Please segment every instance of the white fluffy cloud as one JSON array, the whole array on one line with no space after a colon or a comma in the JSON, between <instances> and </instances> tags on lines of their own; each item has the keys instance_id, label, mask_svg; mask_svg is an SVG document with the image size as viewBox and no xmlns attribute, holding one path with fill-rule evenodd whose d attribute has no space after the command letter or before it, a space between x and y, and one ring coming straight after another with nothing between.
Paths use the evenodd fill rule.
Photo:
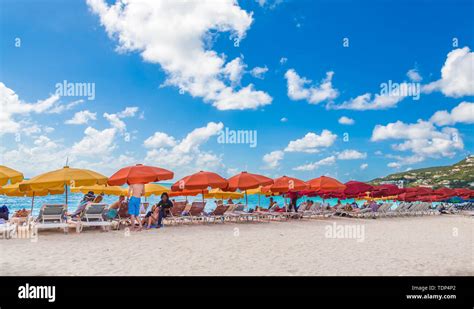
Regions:
<instances>
[{"instance_id":1,"label":"white fluffy cloud","mask_svg":"<svg viewBox=\"0 0 474 309\"><path fill-rule=\"evenodd\" d=\"M356 150L351 149L347 149L337 154L337 159L342 160L349 160L360 159L364 159L368 156L366 155L368 154L360 152Z\"/></svg>"},{"instance_id":2,"label":"white fluffy cloud","mask_svg":"<svg viewBox=\"0 0 474 309\"><path fill-rule=\"evenodd\" d=\"M156 132L151 136L144 141L144 146L147 148L155 148L172 147L176 145L176 141L174 137L168 135L168 134L161 132Z\"/></svg>"},{"instance_id":3,"label":"white fluffy cloud","mask_svg":"<svg viewBox=\"0 0 474 309\"><path fill-rule=\"evenodd\" d=\"M252 14L245 11L233 0L223 0L219 1L207 0L186 2L162 0L136 0L120 1L110 6L104 0L87 0L88 4L94 13L98 15L109 36L118 40L118 51L126 51L139 52L144 60L148 62L159 64L167 74L166 85L176 86L182 91L190 94L194 97L200 97L220 110L238 109L254 109L271 103L272 99L268 94L262 91L255 90L252 84L239 88L232 79L239 79L236 74L240 68L231 68L226 65L225 55L219 54L210 48L213 41L213 33L228 32L236 44L244 38L253 21ZM234 72L229 76L229 71Z\"/></svg>"},{"instance_id":4,"label":"white fluffy cloud","mask_svg":"<svg viewBox=\"0 0 474 309\"><path fill-rule=\"evenodd\" d=\"M38 114L45 113L57 107L59 102L59 96L53 95L44 100L40 100L35 103L29 103L22 101L16 93L11 89L7 87L4 83L0 82L0 135L8 133L16 133L28 128L28 126L21 125L27 123L17 119L16 116L26 116L33 113Z\"/></svg>"},{"instance_id":5,"label":"white fluffy cloud","mask_svg":"<svg viewBox=\"0 0 474 309\"><path fill-rule=\"evenodd\" d=\"M144 146L149 149L146 155L145 162L168 168L172 168L176 172L177 176L193 172L197 170L212 170L223 169L222 157L211 152L201 150L200 147L208 141L211 137L216 136L224 127L223 123L219 123L209 122L206 126L195 129L186 135L182 140L178 140L174 137L162 132L156 132L144 141Z\"/></svg>"},{"instance_id":6,"label":"white fluffy cloud","mask_svg":"<svg viewBox=\"0 0 474 309\"><path fill-rule=\"evenodd\" d=\"M285 73L285 77L287 80L287 90L289 98L293 100L306 100L312 104L316 104L320 103L324 101L329 101L335 98L339 95L338 91L332 87L332 78L335 73L331 71L326 73L326 78L323 79L319 85L311 85L307 87L312 81L298 75L294 69L290 69Z\"/></svg>"},{"instance_id":7,"label":"white fluffy cloud","mask_svg":"<svg viewBox=\"0 0 474 309\"><path fill-rule=\"evenodd\" d=\"M87 127L84 132L84 137L78 142L73 145L71 149L71 153L78 156L93 157L98 155L103 156L111 153L115 148L114 138L117 132L115 128L108 128L101 131L91 127Z\"/></svg>"},{"instance_id":8,"label":"white fluffy cloud","mask_svg":"<svg viewBox=\"0 0 474 309\"><path fill-rule=\"evenodd\" d=\"M474 53L467 47L462 48L456 49L448 53L446 60L441 70L441 79L438 80L423 86L423 91L429 93L435 91L440 91L445 95L449 97L455 97L470 96L474 95L474 77L473 73L474 63Z\"/></svg>"},{"instance_id":9,"label":"white fluffy cloud","mask_svg":"<svg viewBox=\"0 0 474 309\"><path fill-rule=\"evenodd\" d=\"M307 133L303 138L292 141L290 141L288 145L285 149L286 152L299 152L314 153L318 152L321 148L325 148L330 146L336 141L337 135L328 130L324 129L320 135L312 132Z\"/></svg>"},{"instance_id":10,"label":"white fluffy cloud","mask_svg":"<svg viewBox=\"0 0 474 309\"><path fill-rule=\"evenodd\" d=\"M79 125L82 124L88 124L88 122L92 120L96 120L96 113L93 113L88 110L84 110L82 111L76 112L72 118L68 120L65 121L65 124Z\"/></svg>"},{"instance_id":11,"label":"white fluffy cloud","mask_svg":"<svg viewBox=\"0 0 474 309\"><path fill-rule=\"evenodd\" d=\"M430 122L431 122L439 126L452 125L456 123L463 123L470 124L474 123L474 103L468 102L462 102L451 110L451 113L446 110L438 111L430 118Z\"/></svg>"},{"instance_id":12,"label":"white fluffy cloud","mask_svg":"<svg viewBox=\"0 0 474 309\"><path fill-rule=\"evenodd\" d=\"M420 120L416 123L408 124L399 121L385 125L378 125L374 128L371 139L372 141L395 140L403 140L398 144L392 144L392 149L403 152L410 151L412 155L405 157L396 157L397 161L392 166L403 164L409 164L423 161L425 158L450 157L454 156L457 150L462 150L464 147L463 141L457 129L449 127L445 127L438 130L431 122Z\"/></svg>"},{"instance_id":13,"label":"white fluffy cloud","mask_svg":"<svg viewBox=\"0 0 474 309\"><path fill-rule=\"evenodd\" d=\"M266 66L264 67L256 67L251 70L250 73L253 77L260 79L264 79L266 71L267 72L268 72L268 68Z\"/></svg>"},{"instance_id":14,"label":"white fluffy cloud","mask_svg":"<svg viewBox=\"0 0 474 309\"><path fill-rule=\"evenodd\" d=\"M366 163L364 163L360 165L360 169L363 170L364 170L368 168L368 164Z\"/></svg>"},{"instance_id":15,"label":"white fluffy cloud","mask_svg":"<svg viewBox=\"0 0 474 309\"><path fill-rule=\"evenodd\" d=\"M312 171L320 167L320 166L329 165L333 165L336 161L336 157L334 156L330 156L315 162L299 166L298 166L292 169L296 171Z\"/></svg>"},{"instance_id":16,"label":"white fluffy cloud","mask_svg":"<svg viewBox=\"0 0 474 309\"><path fill-rule=\"evenodd\" d=\"M276 150L278 151L273 151L263 156L263 161L265 164L264 168L269 169L274 169L278 167L281 161L284 157L284 152L280 150Z\"/></svg>"},{"instance_id":17,"label":"white fluffy cloud","mask_svg":"<svg viewBox=\"0 0 474 309\"><path fill-rule=\"evenodd\" d=\"M339 124L348 125L353 125L355 123L354 119L344 116L343 116L339 118L338 121Z\"/></svg>"}]
</instances>

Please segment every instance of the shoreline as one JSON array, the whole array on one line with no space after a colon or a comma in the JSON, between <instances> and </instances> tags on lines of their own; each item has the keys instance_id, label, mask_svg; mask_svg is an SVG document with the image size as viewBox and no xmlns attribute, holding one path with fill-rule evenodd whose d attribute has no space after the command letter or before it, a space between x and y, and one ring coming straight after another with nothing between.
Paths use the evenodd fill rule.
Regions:
<instances>
[{"instance_id":1,"label":"shoreline","mask_svg":"<svg viewBox=\"0 0 474 309\"><path fill-rule=\"evenodd\" d=\"M317 219L291 220L287 222L225 224L168 226L163 229L135 232L127 236L125 230L105 232L87 229L80 234L71 231L67 236L58 231L41 231L36 243L26 239L0 240L0 276L60 276L113 275L122 276L197 275L226 276L230 275L245 276L249 275L266 276L276 275L289 276L298 275L313 276L474 276L474 265L472 249L474 230L473 217L457 215L398 218L360 219L334 217ZM348 227L357 227L364 232L363 240L349 237L328 237L328 230L335 226Z\"/></svg>"}]
</instances>

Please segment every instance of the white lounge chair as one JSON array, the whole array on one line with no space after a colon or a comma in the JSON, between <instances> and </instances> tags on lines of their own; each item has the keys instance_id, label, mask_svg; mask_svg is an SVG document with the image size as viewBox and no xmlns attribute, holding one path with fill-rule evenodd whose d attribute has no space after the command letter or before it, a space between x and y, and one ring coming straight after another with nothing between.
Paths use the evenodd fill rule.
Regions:
<instances>
[{"instance_id":1,"label":"white lounge chair","mask_svg":"<svg viewBox=\"0 0 474 309\"><path fill-rule=\"evenodd\" d=\"M62 228L64 233L68 233L68 226L66 216L67 205L63 204L44 204L41 208L38 216L33 224L33 228L37 229L41 229Z\"/></svg>"},{"instance_id":2,"label":"white lounge chair","mask_svg":"<svg viewBox=\"0 0 474 309\"><path fill-rule=\"evenodd\" d=\"M84 227L101 227L104 231L108 231L112 223L104 220L103 215L104 211L108 206L107 204L97 203L91 203L86 206L85 210L81 213L77 221L75 222L76 226L76 232L79 233L83 230Z\"/></svg>"},{"instance_id":3,"label":"white lounge chair","mask_svg":"<svg viewBox=\"0 0 474 309\"><path fill-rule=\"evenodd\" d=\"M15 234L17 230L17 226L16 224L12 224L8 222L7 222L3 224L0 224L0 236L5 239L9 239L13 237Z\"/></svg>"}]
</instances>

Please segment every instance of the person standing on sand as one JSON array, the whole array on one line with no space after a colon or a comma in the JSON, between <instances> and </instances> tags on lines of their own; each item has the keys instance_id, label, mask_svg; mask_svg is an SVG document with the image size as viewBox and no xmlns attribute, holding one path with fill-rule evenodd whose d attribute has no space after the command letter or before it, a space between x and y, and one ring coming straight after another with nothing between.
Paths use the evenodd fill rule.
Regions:
<instances>
[{"instance_id":1,"label":"person standing on sand","mask_svg":"<svg viewBox=\"0 0 474 309\"><path fill-rule=\"evenodd\" d=\"M136 230L135 225L135 221L137 221L139 225L138 231L142 230L142 224L138 217L139 215L140 210L141 198L145 193L145 191L144 184L131 184L129 185L128 196L129 200L128 201L128 212L131 216L131 220L132 230Z\"/></svg>"}]
</instances>

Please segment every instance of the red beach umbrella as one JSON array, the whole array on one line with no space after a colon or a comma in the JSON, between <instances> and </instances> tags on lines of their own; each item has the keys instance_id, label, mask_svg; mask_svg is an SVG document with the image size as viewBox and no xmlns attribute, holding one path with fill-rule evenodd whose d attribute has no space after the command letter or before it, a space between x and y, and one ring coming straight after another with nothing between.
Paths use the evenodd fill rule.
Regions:
<instances>
[{"instance_id":1,"label":"red beach umbrella","mask_svg":"<svg viewBox=\"0 0 474 309\"><path fill-rule=\"evenodd\" d=\"M291 177L285 176L283 176L278 178L274 179L274 183L270 187L270 191L273 192L286 193L284 192L295 191L304 190L308 187L307 183L299 179Z\"/></svg>"},{"instance_id":2,"label":"red beach umbrella","mask_svg":"<svg viewBox=\"0 0 474 309\"><path fill-rule=\"evenodd\" d=\"M172 191L195 190L201 190L202 199L204 203L204 197L205 191L209 188L216 188L225 189L228 185L228 181L216 173L203 171L187 176L181 179L171 186Z\"/></svg>"},{"instance_id":3,"label":"red beach umbrella","mask_svg":"<svg viewBox=\"0 0 474 309\"><path fill-rule=\"evenodd\" d=\"M227 189L234 191L238 189L245 191L246 205L248 205L248 201L247 190L250 189L254 189L259 187L274 184L272 179L262 175L254 174L244 171L228 179L228 185Z\"/></svg>"},{"instance_id":4,"label":"red beach umbrella","mask_svg":"<svg viewBox=\"0 0 474 309\"><path fill-rule=\"evenodd\" d=\"M108 185L115 186L119 186L125 184L143 184L165 180L171 179L174 177L174 173L168 170L162 168L138 164L134 166L129 166L121 169L111 176L108 181Z\"/></svg>"},{"instance_id":5,"label":"red beach umbrella","mask_svg":"<svg viewBox=\"0 0 474 309\"><path fill-rule=\"evenodd\" d=\"M404 192L405 191L401 189L397 186L392 184L381 184L383 185L375 186L372 192L371 193L371 197L382 197L389 196L398 195Z\"/></svg>"},{"instance_id":6,"label":"red beach umbrella","mask_svg":"<svg viewBox=\"0 0 474 309\"><path fill-rule=\"evenodd\" d=\"M307 181L311 189L321 192L342 192L346 189L346 185L333 178L325 176L322 176L317 178Z\"/></svg>"},{"instance_id":7,"label":"red beach umbrella","mask_svg":"<svg viewBox=\"0 0 474 309\"><path fill-rule=\"evenodd\" d=\"M238 189L241 190L254 189L260 186L264 186L273 184L273 180L271 178L261 175L249 173L244 171L228 179L228 190L234 191Z\"/></svg>"},{"instance_id":8,"label":"red beach umbrella","mask_svg":"<svg viewBox=\"0 0 474 309\"><path fill-rule=\"evenodd\" d=\"M219 175L212 172L200 171L200 172L187 176L178 181L170 187L174 191L180 191L185 189L194 190L199 189L204 190L210 187L215 188L225 189L228 185L228 181Z\"/></svg>"},{"instance_id":9,"label":"red beach umbrella","mask_svg":"<svg viewBox=\"0 0 474 309\"><path fill-rule=\"evenodd\" d=\"M374 187L370 185L363 182L355 181L350 181L346 183L345 182L346 188L343 193L348 196L358 196L361 194L372 191Z\"/></svg>"}]
</instances>

